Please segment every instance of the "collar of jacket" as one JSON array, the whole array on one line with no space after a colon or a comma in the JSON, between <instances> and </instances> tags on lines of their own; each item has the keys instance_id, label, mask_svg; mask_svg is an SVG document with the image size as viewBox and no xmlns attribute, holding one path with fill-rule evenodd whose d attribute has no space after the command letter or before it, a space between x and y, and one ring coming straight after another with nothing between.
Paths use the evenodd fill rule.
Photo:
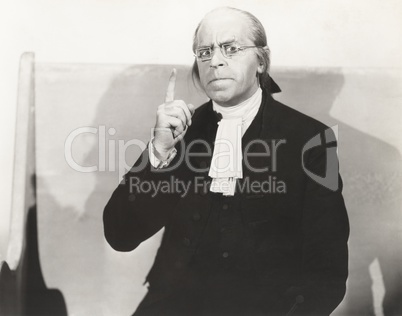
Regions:
<instances>
[{"instance_id":1,"label":"collar of jacket","mask_svg":"<svg viewBox=\"0 0 402 316\"><path fill-rule=\"evenodd\" d=\"M260 106L260 111L262 111L261 117L261 121L260 138L264 139L272 128L273 128L273 121L272 119L274 114L273 111L273 104L274 100L271 94L266 91L263 90L262 101L261 108Z\"/></svg>"},{"instance_id":2,"label":"collar of jacket","mask_svg":"<svg viewBox=\"0 0 402 316\"><path fill-rule=\"evenodd\" d=\"M270 89L269 89L271 94L278 93L282 91L278 84L273 80L271 76L269 76L270 80Z\"/></svg>"}]
</instances>

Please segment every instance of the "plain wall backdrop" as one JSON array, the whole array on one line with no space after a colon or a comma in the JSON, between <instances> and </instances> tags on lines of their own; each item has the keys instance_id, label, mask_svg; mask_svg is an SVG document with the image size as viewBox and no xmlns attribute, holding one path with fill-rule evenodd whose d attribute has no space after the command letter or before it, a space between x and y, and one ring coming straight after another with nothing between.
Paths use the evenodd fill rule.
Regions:
<instances>
[{"instance_id":1,"label":"plain wall backdrop","mask_svg":"<svg viewBox=\"0 0 402 316\"><path fill-rule=\"evenodd\" d=\"M4 247L7 241L11 192L19 56L26 51L34 51L38 62L162 64L191 64L193 60L191 48L193 31L202 17L214 7L228 5L247 10L256 15L262 22L266 29L271 50L273 66L324 67L402 68L402 2L395 0L353 0L301 0L229 1L206 0L202 1L113 0L34 0L19 0L9 1L1 0L0 5L0 102L1 106L0 125L0 142L1 146L0 163L0 259L4 254ZM376 136L396 147L402 152L402 141L400 136L377 132ZM369 127L361 126L363 133L372 134ZM401 119L396 117L390 124L399 124Z\"/></svg>"}]
</instances>

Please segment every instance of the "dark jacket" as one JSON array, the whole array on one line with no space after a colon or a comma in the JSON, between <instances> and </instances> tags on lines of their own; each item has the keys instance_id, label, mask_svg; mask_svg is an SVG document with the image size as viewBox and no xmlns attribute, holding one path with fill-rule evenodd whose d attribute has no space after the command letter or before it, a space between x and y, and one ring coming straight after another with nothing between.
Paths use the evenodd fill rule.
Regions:
<instances>
[{"instance_id":1,"label":"dark jacket","mask_svg":"<svg viewBox=\"0 0 402 316\"><path fill-rule=\"evenodd\" d=\"M334 136L325 125L274 100L270 94L264 92L261 108L243 138L243 150L251 140L257 139L262 141L246 148L249 153L265 153L264 157L248 156L248 161L253 168L265 169L262 173L243 166L243 178L238 184L243 187L231 198L225 198L218 194L206 191L199 185L203 180L210 181L208 174L219 117L213 112L211 101L198 108L193 117L193 123L187 132L183 143L177 145L178 153L169 166L178 166L172 170L156 171L150 164L146 150L113 194L104 211L104 227L106 239L113 248L119 251L130 251L165 226L165 232L153 266L148 276L149 291L135 315L284 315L288 313L295 315L329 315L343 299L348 271L348 257L347 242L349 234L349 225L342 194L342 182L337 172L338 187L329 189L313 180L304 169L323 178L327 172L338 171L337 159L328 159L336 145ZM241 251L232 267L238 267L242 258L247 258L247 269L229 268L225 270L216 267L206 268L211 260L207 259L199 263L197 255L209 247L204 238L213 240L208 233L213 213L229 204L244 230L237 234L236 244ZM142 182L172 181L173 177L193 186L183 198L181 192L159 192L155 197L130 189L130 179L134 177ZM251 183L268 181L258 190L247 190ZM194 139L206 141L212 148L208 153L205 144L200 142L189 146ZM209 298L215 295L221 304L219 308L210 305L216 304ZM194 170L190 170L188 163L179 161L187 157ZM309 150L304 150L307 143L313 144Z\"/></svg>"}]
</instances>

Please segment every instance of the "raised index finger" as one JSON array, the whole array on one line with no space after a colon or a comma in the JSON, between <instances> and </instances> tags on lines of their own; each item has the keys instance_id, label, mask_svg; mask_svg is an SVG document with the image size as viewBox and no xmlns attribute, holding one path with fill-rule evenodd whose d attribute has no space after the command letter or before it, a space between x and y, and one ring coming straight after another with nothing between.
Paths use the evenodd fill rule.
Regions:
<instances>
[{"instance_id":1,"label":"raised index finger","mask_svg":"<svg viewBox=\"0 0 402 316\"><path fill-rule=\"evenodd\" d=\"M168 85L165 99L165 103L174 101L174 96L175 86L177 71L174 67L170 76Z\"/></svg>"}]
</instances>

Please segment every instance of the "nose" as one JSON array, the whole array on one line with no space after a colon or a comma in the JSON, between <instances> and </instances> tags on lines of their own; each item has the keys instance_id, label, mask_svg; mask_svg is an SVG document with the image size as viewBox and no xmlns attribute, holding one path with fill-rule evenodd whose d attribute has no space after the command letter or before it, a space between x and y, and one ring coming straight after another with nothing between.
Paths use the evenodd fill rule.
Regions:
<instances>
[{"instance_id":1,"label":"nose","mask_svg":"<svg viewBox=\"0 0 402 316\"><path fill-rule=\"evenodd\" d=\"M226 65L226 59L223 55L221 51L220 47L214 47L212 57L210 61L210 66L211 68L215 68L220 67Z\"/></svg>"}]
</instances>

